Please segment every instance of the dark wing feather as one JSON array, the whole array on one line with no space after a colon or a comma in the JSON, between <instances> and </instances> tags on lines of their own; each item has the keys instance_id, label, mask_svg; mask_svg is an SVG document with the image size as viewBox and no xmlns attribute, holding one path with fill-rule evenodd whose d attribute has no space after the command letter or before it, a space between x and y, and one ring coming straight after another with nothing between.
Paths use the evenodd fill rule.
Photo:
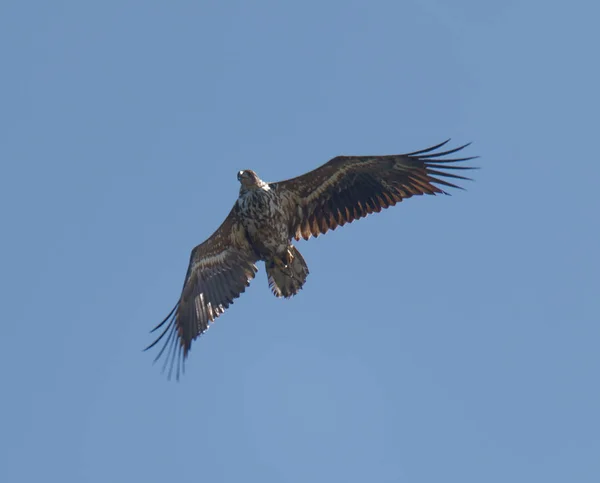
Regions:
<instances>
[{"instance_id":1,"label":"dark wing feather","mask_svg":"<svg viewBox=\"0 0 600 483\"><path fill-rule=\"evenodd\" d=\"M169 378L176 364L176 378L184 368L183 364L190 350L192 341L208 329L209 325L243 292L255 275L257 268L254 264L258 258L247 241L244 230L234 209L232 210L224 222L210 238L193 249L181 296L171 313L151 332L163 328L162 333L146 350L156 345L163 339L163 344L154 361L166 354L163 370L169 365Z\"/></svg>"},{"instance_id":2,"label":"dark wing feather","mask_svg":"<svg viewBox=\"0 0 600 483\"><path fill-rule=\"evenodd\" d=\"M468 180L469 178L447 171L452 170L477 169L453 164L478 157L443 158L464 149L468 144L442 152L436 151L450 141L448 140L435 146L422 150L400 155L372 156L338 156L320 167L299 177L272 184L277 189L289 192L299 206L290 218L290 231L297 240L301 238L307 239L348 223L374 212L378 212L414 195L431 194L448 194L439 186L463 189L449 180Z\"/></svg>"}]
</instances>

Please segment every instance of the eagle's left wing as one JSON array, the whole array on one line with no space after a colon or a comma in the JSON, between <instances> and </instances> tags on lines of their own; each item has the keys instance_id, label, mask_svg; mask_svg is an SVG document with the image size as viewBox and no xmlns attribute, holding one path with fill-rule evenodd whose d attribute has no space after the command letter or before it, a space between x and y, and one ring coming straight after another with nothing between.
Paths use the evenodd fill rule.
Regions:
<instances>
[{"instance_id":1,"label":"eagle's left wing","mask_svg":"<svg viewBox=\"0 0 600 483\"><path fill-rule=\"evenodd\" d=\"M456 188L460 187L441 178L449 178L463 180L470 178L446 171L475 169L453 164L473 159L477 156L448 159L443 157L458 152L469 144L445 151L434 152L450 140L423 150L401 155L369 156L338 156L320 167L299 177L284 181L273 183L273 187L287 193L294 201L296 206L290 218L290 232L297 240L301 238L307 239L348 223L374 212L378 212L414 195L445 193L438 185Z\"/></svg>"},{"instance_id":2,"label":"eagle's left wing","mask_svg":"<svg viewBox=\"0 0 600 483\"><path fill-rule=\"evenodd\" d=\"M190 349L192 341L208 329L210 323L225 311L235 298L244 292L257 271L255 264L258 258L246 238L244 229L234 209L232 209L229 215L213 235L192 250L189 265L180 299L171 312L152 332L166 325L162 333L147 349L151 348L164 338L164 343L155 361L167 350L164 368L170 363L169 378L177 358L177 379Z\"/></svg>"}]
</instances>

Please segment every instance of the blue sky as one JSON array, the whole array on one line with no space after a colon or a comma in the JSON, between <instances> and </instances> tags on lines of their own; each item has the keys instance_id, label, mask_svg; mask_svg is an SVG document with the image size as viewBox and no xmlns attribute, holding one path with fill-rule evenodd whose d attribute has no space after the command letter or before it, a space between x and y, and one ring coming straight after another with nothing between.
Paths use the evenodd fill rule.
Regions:
<instances>
[{"instance_id":1,"label":"blue sky","mask_svg":"<svg viewBox=\"0 0 600 483\"><path fill-rule=\"evenodd\" d=\"M1 92L0 129L1 290L2 294L0 480L8 482L207 481L322 482L598 482L600 477L600 333L598 161L598 5L592 2L410 0L406 1L1 2L0 9ZM313 169L337 154L390 154L421 149L450 137L457 144L474 141L467 153L481 155L475 181L450 197L421 197L298 246L312 271L303 292L290 301L277 300L269 291L263 268L248 290L193 347L182 382L168 382L142 348L154 339L147 332L167 314L178 298L191 249L210 235L227 215L238 193L237 170L251 167L265 180L285 179Z\"/></svg>"}]
</instances>

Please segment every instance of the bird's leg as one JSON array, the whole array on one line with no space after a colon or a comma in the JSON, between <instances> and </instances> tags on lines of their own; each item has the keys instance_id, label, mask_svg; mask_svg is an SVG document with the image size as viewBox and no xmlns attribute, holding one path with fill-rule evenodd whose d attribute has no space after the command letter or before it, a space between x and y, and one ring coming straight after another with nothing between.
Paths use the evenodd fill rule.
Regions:
<instances>
[{"instance_id":1,"label":"bird's leg","mask_svg":"<svg viewBox=\"0 0 600 483\"><path fill-rule=\"evenodd\" d=\"M291 272L291 265L295 257L289 248L287 248L286 251L282 257L278 256L273 256L273 260L276 266L280 268L283 271L287 272Z\"/></svg>"},{"instance_id":2,"label":"bird's leg","mask_svg":"<svg viewBox=\"0 0 600 483\"><path fill-rule=\"evenodd\" d=\"M286 251L286 261L288 266L291 267L291 265L294 260L294 256L290 248L288 247Z\"/></svg>"},{"instance_id":3,"label":"bird's leg","mask_svg":"<svg viewBox=\"0 0 600 483\"><path fill-rule=\"evenodd\" d=\"M283 272L284 271L288 269L288 267L285 262L282 258L278 256L275 256L274 255L273 260L276 266L280 268Z\"/></svg>"}]
</instances>

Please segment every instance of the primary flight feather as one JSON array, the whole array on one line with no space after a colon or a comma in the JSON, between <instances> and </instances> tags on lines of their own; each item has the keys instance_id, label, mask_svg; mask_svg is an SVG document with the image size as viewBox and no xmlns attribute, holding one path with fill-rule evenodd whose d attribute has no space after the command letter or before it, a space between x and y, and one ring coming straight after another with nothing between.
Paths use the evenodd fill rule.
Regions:
<instances>
[{"instance_id":1,"label":"primary flight feather","mask_svg":"<svg viewBox=\"0 0 600 483\"><path fill-rule=\"evenodd\" d=\"M238 198L226 219L211 237L193 249L180 299L170 313L153 331L164 329L148 349L165 340L155 360L165 355L165 366L170 363L169 376L177 361L177 378L190 351L192 341L205 331L246 288L257 272L256 261L264 260L269 284L275 296L288 298L298 293L306 281L309 270L301 254L290 242L294 239L315 237L374 212L378 212L414 195L431 194L448 194L438 186L462 189L447 179L463 180L470 179L455 172L474 168L455 164L477 157L445 158L470 144L444 151L438 151L448 140L433 147L401 155L365 156L338 156L316 169L293 179L274 183L263 182L253 170L239 171L238 176L241 185Z\"/></svg>"}]
</instances>

